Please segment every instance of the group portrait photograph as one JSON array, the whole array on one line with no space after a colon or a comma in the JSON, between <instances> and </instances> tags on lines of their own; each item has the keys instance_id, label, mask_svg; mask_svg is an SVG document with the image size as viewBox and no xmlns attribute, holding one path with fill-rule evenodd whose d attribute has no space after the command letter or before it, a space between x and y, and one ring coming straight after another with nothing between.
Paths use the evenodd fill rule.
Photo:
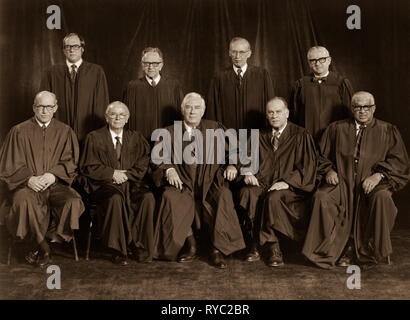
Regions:
<instances>
[{"instance_id":1,"label":"group portrait photograph","mask_svg":"<svg viewBox=\"0 0 410 320\"><path fill-rule=\"evenodd\" d=\"M246 319L262 319L256 301L265 302L267 310L272 300L410 300L410 111L410 19L410 0L107 0L0 0L0 300L128 300L153 302L149 310L153 319L224 317L234 315Z\"/></svg>"}]
</instances>

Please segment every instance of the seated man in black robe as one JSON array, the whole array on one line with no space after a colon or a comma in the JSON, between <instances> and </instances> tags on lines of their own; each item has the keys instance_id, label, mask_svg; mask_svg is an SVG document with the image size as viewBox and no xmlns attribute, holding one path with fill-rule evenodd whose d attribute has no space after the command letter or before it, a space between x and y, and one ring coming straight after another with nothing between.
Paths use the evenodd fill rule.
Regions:
<instances>
[{"instance_id":1,"label":"seated man in black robe","mask_svg":"<svg viewBox=\"0 0 410 320\"><path fill-rule=\"evenodd\" d=\"M202 119L205 109L205 103L202 97L196 93L189 93L184 98L181 107L184 120L162 130L169 138L155 145L152 154L152 160L154 164L153 176L157 186L165 185L160 205L155 233L155 257L160 259L177 260L181 262L191 261L196 253L195 231L199 230L201 234L201 243L209 245L211 264L219 268L226 268L226 263L223 255L228 255L245 247L236 211L235 211L231 192L225 179L231 181L236 177L237 169L232 165L219 164L216 158L205 162L205 156L210 152L214 151L213 155L217 155L215 143L212 150L204 149L209 146L212 138L207 135L207 130L224 129L221 124L214 121ZM170 161L161 161L159 151L161 147L164 152L170 155ZM197 147L191 150L196 153L191 156L189 151L193 144ZM225 147L225 140L223 140L223 150ZM195 136L194 142L189 141Z\"/></svg>"},{"instance_id":2,"label":"seated man in black robe","mask_svg":"<svg viewBox=\"0 0 410 320\"><path fill-rule=\"evenodd\" d=\"M60 240L70 242L73 238L73 230L79 229L79 218L84 210L84 206L79 194L70 187L76 175L79 153L78 141L74 132L69 126L52 118L58 107L56 97L52 92L44 91L36 95L33 107L34 117L15 126L10 130L0 151L0 180L5 183L10 192L11 204L10 210L1 210L0 223L4 222L10 234L14 237L22 239L33 239L36 243L36 248L26 256L27 263L45 266L51 262L50 248L45 238L50 222L50 214L53 219L55 226L55 235Z\"/></svg>"},{"instance_id":3,"label":"seated man in black robe","mask_svg":"<svg viewBox=\"0 0 410 320\"><path fill-rule=\"evenodd\" d=\"M153 217L155 206L155 199L145 184L143 180L148 168L150 147L145 138L139 132L123 129L130 116L127 106L119 101L109 104L106 110L106 120L108 125L91 132L87 136L80 162L81 174L86 177L85 191L89 194L88 202L97 205L97 223L100 236L104 246L111 249L113 253L112 259L115 264L127 265L128 248L139 262L148 262L152 260L153 246Z\"/></svg>"},{"instance_id":4,"label":"seated man in black robe","mask_svg":"<svg viewBox=\"0 0 410 320\"><path fill-rule=\"evenodd\" d=\"M376 108L374 98L369 92L357 92L352 98L352 111L355 118L334 122L326 129L320 143L319 175L323 180L313 198L312 215L303 250L303 254L316 265L323 268L331 268L337 265L344 267L350 265L356 257L356 262L368 266L389 259L392 249L390 235L398 211L392 199L392 193L401 189L406 185L410 177L410 167L407 151L397 128L393 125L373 117Z\"/></svg>"},{"instance_id":5,"label":"seated man in black robe","mask_svg":"<svg viewBox=\"0 0 410 320\"><path fill-rule=\"evenodd\" d=\"M266 116L272 128L261 132L259 136L259 171L255 174L245 174L244 183L247 185L240 190L240 205L245 212L247 230L250 234L249 252L246 256L246 261L257 261L260 257L257 244L265 245L268 252L267 261L268 265L274 267L283 265L283 259L276 233L279 232L293 240L303 240L304 233L307 227L307 215L305 203L308 199L309 193L313 191L316 175L316 152L313 139L307 130L288 121L289 112L286 101L282 98L275 97L266 104Z\"/></svg>"}]
</instances>

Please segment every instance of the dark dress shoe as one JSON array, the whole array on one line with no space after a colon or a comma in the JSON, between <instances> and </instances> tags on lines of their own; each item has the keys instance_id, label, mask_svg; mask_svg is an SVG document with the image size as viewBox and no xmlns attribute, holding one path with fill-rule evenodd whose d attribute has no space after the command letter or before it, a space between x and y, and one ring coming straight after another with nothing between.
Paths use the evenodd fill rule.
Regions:
<instances>
[{"instance_id":1,"label":"dark dress shoe","mask_svg":"<svg viewBox=\"0 0 410 320\"><path fill-rule=\"evenodd\" d=\"M216 249L211 252L210 259L211 264L217 268L222 269L228 268L224 258L222 254L219 250Z\"/></svg>"},{"instance_id":2,"label":"dark dress shoe","mask_svg":"<svg viewBox=\"0 0 410 320\"><path fill-rule=\"evenodd\" d=\"M119 254L114 254L112 257L112 262L115 264L119 265L124 266L128 265L127 258L125 255Z\"/></svg>"},{"instance_id":3,"label":"dark dress shoe","mask_svg":"<svg viewBox=\"0 0 410 320\"><path fill-rule=\"evenodd\" d=\"M36 251L32 251L28 253L25 257L26 262L31 265L33 265L37 264L39 257L39 252L38 250Z\"/></svg>"},{"instance_id":4,"label":"dark dress shoe","mask_svg":"<svg viewBox=\"0 0 410 320\"><path fill-rule=\"evenodd\" d=\"M49 253L44 253L42 257L38 260L38 266L42 268L46 267L47 266L52 263L51 254Z\"/></svg>"},{"instance_id":5,"label":"dark dress shoe","mask_svg":"<svg viewBox=\"0 0 410 320\"><path fill-rule=\"evenodd\" d=\"M196 244L195 240L193 236L191 236L186 239L184 246L179 255L177 259L177 262L181 263L185 262L189 262L193 260L196 256Z\"/></svg>"},{"instance_id":6,"label":"dark dress shoe","mask_svg":"<svg viewBox=\"0 0 410 320\"><path fill-rule=\"evenodd\" d=\"M260 259L260 255L259 253L256 245L252 245L249 250L245 257L245 260L249 262L259 261Z\"/></svg>"},{"instance_id":7,"label":"dark dress shoe","mask_svg":"<svg viewBox=\"0 0 410 320\"><path fill-rule=\"evenodd\" d=\"M270 245L269 250L269 256L267 262L268 266L275 267L279 267L284 265L282 253L281 251L278 243L274 243Z\"/></svg>"},{"instance_id":8,"label":"dark dress shoe","mask_svg":"<svg viewBox=\"0 0 410 320\"><path fill-rule=\"evenodd\" d=\"M351 244L348 244L345 249L342 256L339 259L336 264L337 266L342 267L347 267L351 265L353 260L353 248Z\"/></svg>"}]
</instances>

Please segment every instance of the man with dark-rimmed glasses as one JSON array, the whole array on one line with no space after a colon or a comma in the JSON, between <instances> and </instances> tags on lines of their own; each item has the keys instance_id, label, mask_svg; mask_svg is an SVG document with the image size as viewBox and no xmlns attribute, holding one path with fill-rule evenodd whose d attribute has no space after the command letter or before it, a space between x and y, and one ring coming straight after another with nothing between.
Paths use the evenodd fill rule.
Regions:
<instances>
[{"instance_id":1,"label":"man with dark-rimmed glasses","mask_svg":"<svg viewBox=\"0 0 410 320\"><path fill-rule=\"evenodd\" d=\"M48 90L55 93L59 102L59 108L56 114L56 118L72 127L78 138L81 144L87 133L104 125L104 111L109 99L108 88L105 74L103 68L99 65L84 61L82 58L85 48L85 42L83 38L75 33L69 33L63 40L63 52L66 59L65 63L53 65L43 73L40 90Z\"/></svg>"},{"instance_id":2,"label":"man with dark-rimmed glasses","mask_svg":"<svg viewBox=\"0 0 410 320\"><path fill-rule=\"evenodd\" d=\"M349 117L350 113L350 102L353 90L349 80L335 72L328 70L332 60L329 52L325 47L319 46L315 46L310 48L307 54L308 64L312 73L297 80L293 88L290 105L291 115L291 119L297 124L306 128L313 136L317 142L324 130L331 122Z\"/></svg>"},{"instance_id":3,"label":"man with dark-rimmed glasses","mask_svg":"<svg viewBox=\"0 0 410 320\"><path fill-rule=\"evenodd\" d=\"M30 119L15 126L11 129L0 151L0 180L5 183L10 194L10 210L0 213L0 225L5 224L11 236L15 238L34 240L33 250L26 257L27 263L45 266L51 262L51 255L49 246L46 240L46 233L49 227L51 215L55 228L52 235L48 233L47 236L58 242L73 240L73 230L79 229L79 218L84 210L84 206L79 194L70 187L75 177L79 154L78 142L75 134L69 126L53 118L58 108L56 97L52 92L43 91L37 94L34 101L33 109L35 116Z\"/></svg>"},{"instance_id":4,"label":"man with dark-rimmed glasses","mask_svg":"<svg viewBox=\"0 0 410 320\"><path fill-rule=\"evenodd\" d=\"M376 107L373 95L367 92L356 92L352 98L352 111L354 118L334 122L325 131L320 142L320 153L318 175L322 178L322 182L314 196L311 219L303 250L303 254L312 262L323 268L330 268L336 265L344 268L352 263L370 265L383 261L389 262L392 251L390 235L398 211L392 199L392 193L401 189L406 185L410 177L410 166L407 152L397 127L373 117Z\"/></svg>"}]
</instances>

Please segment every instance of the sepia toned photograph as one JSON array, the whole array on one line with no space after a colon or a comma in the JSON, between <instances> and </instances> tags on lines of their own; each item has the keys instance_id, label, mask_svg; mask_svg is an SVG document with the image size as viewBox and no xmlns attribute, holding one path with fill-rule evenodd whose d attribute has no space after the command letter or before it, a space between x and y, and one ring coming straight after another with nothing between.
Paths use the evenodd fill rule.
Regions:
<instances>
[{"instance_id":1,"label":"sepia toned photograph","mask_svg":"<svg viewBox=\"0 0 410 320\"><path fill-rule=\"evenodd\" d=\"M225 318L262 319L260 302L271 303L278 300L410 300L410 111L410 19L410 1L406 0L61 0L0 0L0 300L113 300L151 303L151 319Z\"/></svg>"}]
</instances>

